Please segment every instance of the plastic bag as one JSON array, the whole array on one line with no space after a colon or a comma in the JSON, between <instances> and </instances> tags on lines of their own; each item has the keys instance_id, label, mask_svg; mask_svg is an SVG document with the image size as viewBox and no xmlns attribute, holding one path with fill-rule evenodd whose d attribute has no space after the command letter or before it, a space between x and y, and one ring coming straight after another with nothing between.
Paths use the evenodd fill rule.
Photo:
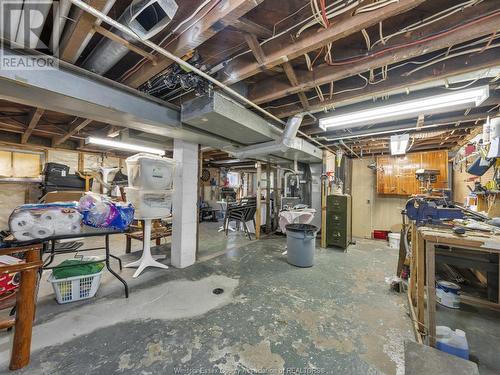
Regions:
<instances>
[{"instance_id":1,"label":"plastic bag","mask_svg":"<svg viewBox=\"0 0 500 375\"><path fill-rule=\"evenodd\" d=\"M80 232L82 217L77 208L77 202L58 202L47 204L28 204L17 207L12 213L9 218L9 227L15 238L19 241L29 241L35 239L40 239L60 235L67 235Z\"/></svg>"},{"instance_id":2,"label":"plastic bag","mask_svg":"<svg viewBox=\"0 0 500 375\"><path fill-rule=\"evenodd\" d=\"M124 230L128 228L134 217L134 209L132 205L123 203L118 203L111 201L108 197L98 194L88 193L80 199L79 205L79 209L83 216L83 223L89 226L99 228L110 228L120 230Z\"/></svg>"}]
</instances>

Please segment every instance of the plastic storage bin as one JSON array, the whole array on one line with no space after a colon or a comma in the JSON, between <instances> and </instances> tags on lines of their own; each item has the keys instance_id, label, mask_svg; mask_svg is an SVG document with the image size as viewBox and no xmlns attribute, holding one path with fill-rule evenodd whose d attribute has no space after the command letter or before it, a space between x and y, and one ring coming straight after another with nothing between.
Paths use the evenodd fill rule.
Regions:
<instances>
[{"instance_id":1,"label":"plastic storage bin","mask_svg":"<svg viewBox=\"0 0 500 375\"><path fill-rule=\"evenodd\" d=\"M130 188L125 188L127 202L132 204L134 206L135 212L134 216L136 219L161 218L169 216L171 212L172 200L172 191L168 190L163 191L153 190L144 190L128 187Z\"/></svg>"},{"instance_id":2,"label":"plastic storage bin","mask_svg":"<svg viewBox=\"0 0 500 375\"><path fill-rule=\"evenodd\" d=\"M444 326L436 326L436 334L437 338L436 343L436 348L444 352L469 360L469 348L465 332L461 330L457 329L454 332L451 328Z\"/></svg>"},{"instance_id":3,"label":"plastic storage bin","mask_svg":"<svg viewBox=\"0 0 500 375\"><path fill-rule=\"evenodd\" d=\"M104 270L104 267L100 272L95 274L78 276L61 279L57 279L51 274L48 279L52 286L56 295L57 303L62 304L87 299L94 297L99 287L101 279L101 276Z\"/></svg>"},{"instance_id":4,"label":"plastic storage bin","mask_svg":"<svg viewBox=\"0 0 500 375\"><path fill-rule=\"evenodd\" d=\"M388 235L389 243L389 247L395 249L399 249L401 236L400 233L389 233Z\"/></svg>"},{"instance_id":5,"label":"plastic storage bin","mask_svg":"<svg viewBox=\"0 0 500 375\"><path fill-rule=\"evenodd\" d=\"M152 155L140 153L126 159L127 166L128 182L129 187L140 188L146 190L166 190L172 188L175 166L175 160Z\"/></svg>"}]
</instances>

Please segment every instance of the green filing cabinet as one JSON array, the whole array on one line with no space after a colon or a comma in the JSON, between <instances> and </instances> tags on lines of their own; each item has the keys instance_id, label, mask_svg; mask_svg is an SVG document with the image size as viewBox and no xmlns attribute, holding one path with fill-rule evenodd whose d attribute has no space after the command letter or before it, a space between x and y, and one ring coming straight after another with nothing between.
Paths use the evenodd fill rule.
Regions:
<instances>
[{"instance_id":1,"label":"green filing cabinet","mask_svg":"<svg viewBox=\"0 0 500 375\"><path fill-rule=\"evenodd\" d=\"M351 225L351 195L336 195L327 195L327 200L326 227L327 231L326 236L327 242L327 246L332 246L346 249L352 240Z\"/></svg>"}]
</instances>

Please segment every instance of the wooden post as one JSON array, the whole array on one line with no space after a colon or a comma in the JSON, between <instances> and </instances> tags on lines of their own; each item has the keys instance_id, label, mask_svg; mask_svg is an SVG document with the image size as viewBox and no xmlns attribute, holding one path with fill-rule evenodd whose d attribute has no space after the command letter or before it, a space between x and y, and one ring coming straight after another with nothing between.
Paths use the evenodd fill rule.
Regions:
<instances>
[{"instance_id":1,"label":"wooden post","mask_svg":"<svg viewBox=\"0 0 500 375\"><path fill-rule=\"evenodd\" d=\"M416 225L413 221L410 223L411 227L411 253L412 253L410 261L410 277L409 288L411 299L413 306L417 306L416 291L416 286L417 280L419 276L418 274L416 256L417 258L417 236Z\"/></svg>"},{"instance_id":2,"label":"wooden post","mask_svg":"<svg viewBox=\"0 0 500 375\"><path fill-rule=\"evenodd\" d=\"M271 206L270 202L271 192L271 166L269 162L266 165L266 234L270 234L272 226L271 225Z\"/></svg>"},{"instance_id":3,"label":"wooden post","mask_svg":"<svg viewBox=\"0 0 500 375\"><path fill-rule=\"evenodd\" d=\"M274 210L275 208L274 215L274 229L278 228L279 217L279 213L281 209L281 204L280 200L281 196L281 180L279 175L280 171L279 167L277 165L274 174Z\"/></svg>"},{"instance_id":4,"label":"wooden post","mask_svg":"<svg viewBox=\"0 0 500 375\"><path fill-rule=\"evenodd\" d=\"M261 215L261 162L257 162L256 165L256 182L257 186L256 197L256 214L255 235L257 240L261 239L260 238Z\"/></svg>"},{"instance_id":5,"label":"wooden post","mask_svg":"<svg viewBox=\"0 0 500 375\"><path fill-rule=\"evenodd\" d=\"M428 317L427 321L428 343L429 346L435 347L436 341L436 318L435 283L435 244L429 241L425 244L426 262L426 270L427 292L427 311Z\"/></svg>"},{"instance_id":6,"label":"wooden post","mask_svg":"<svg viewBox=\"0 0 500 375\"><path fill-rule=\"evenodd\" d=\"M17 294L16 313L13 343L9 370L15 370L20 369L28 365L30 358L30 354L32 334L32 328L35 312L35 295L37 280L37 271L36 267L21 271L21 276L19 288ZM26 251L26 263L35 262L40 261L39 249Z\"/></svg>"},{"instance_id":7,"label":"wooden post","mask_svg":"<svg viewBox=\"0 0 500 375\"><path fill-rule=\"evenodd\" d=\"M326 220L327 218L326 212L327 206L327 196L328 182L327 178L322 178L321 181L321 238L320 245L322 248L326 248L327 244L326 238L327 234ZM327 152L325 149L323 152L323 173L327 173Z\"/></svg>"},{"instance_id":8,"label":"wooden post","mask_svg":"<svg viewBox=\"0 0 500 375\"><path fill-rule=\"evenodd\" d=\"M416 234L416 264L417 272L416 276L417 290L417 318L419 325L419 331L424 332L424 300L425 276L425 241L418 231L419 230L415 230Z\"/></svg>"}]
</instances>

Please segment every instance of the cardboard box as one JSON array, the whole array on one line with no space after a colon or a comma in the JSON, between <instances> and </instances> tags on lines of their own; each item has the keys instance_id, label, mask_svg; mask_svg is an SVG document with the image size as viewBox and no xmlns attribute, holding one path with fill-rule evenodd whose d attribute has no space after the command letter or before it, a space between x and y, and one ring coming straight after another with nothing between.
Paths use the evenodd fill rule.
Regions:
<instances>
[{"instance_id":1,"label":"cardboard box","mask_svg":"<svg viewBox=\"0 0 500 375\"><path fill-rule=\"evenodd\" d=\"M48 192L41 200L42 203L67 202L70 201L79 201L80 199L85 193L84 191L75 191L71 190L69 191L58 191Z\"/></svg>"}]
</instances>

